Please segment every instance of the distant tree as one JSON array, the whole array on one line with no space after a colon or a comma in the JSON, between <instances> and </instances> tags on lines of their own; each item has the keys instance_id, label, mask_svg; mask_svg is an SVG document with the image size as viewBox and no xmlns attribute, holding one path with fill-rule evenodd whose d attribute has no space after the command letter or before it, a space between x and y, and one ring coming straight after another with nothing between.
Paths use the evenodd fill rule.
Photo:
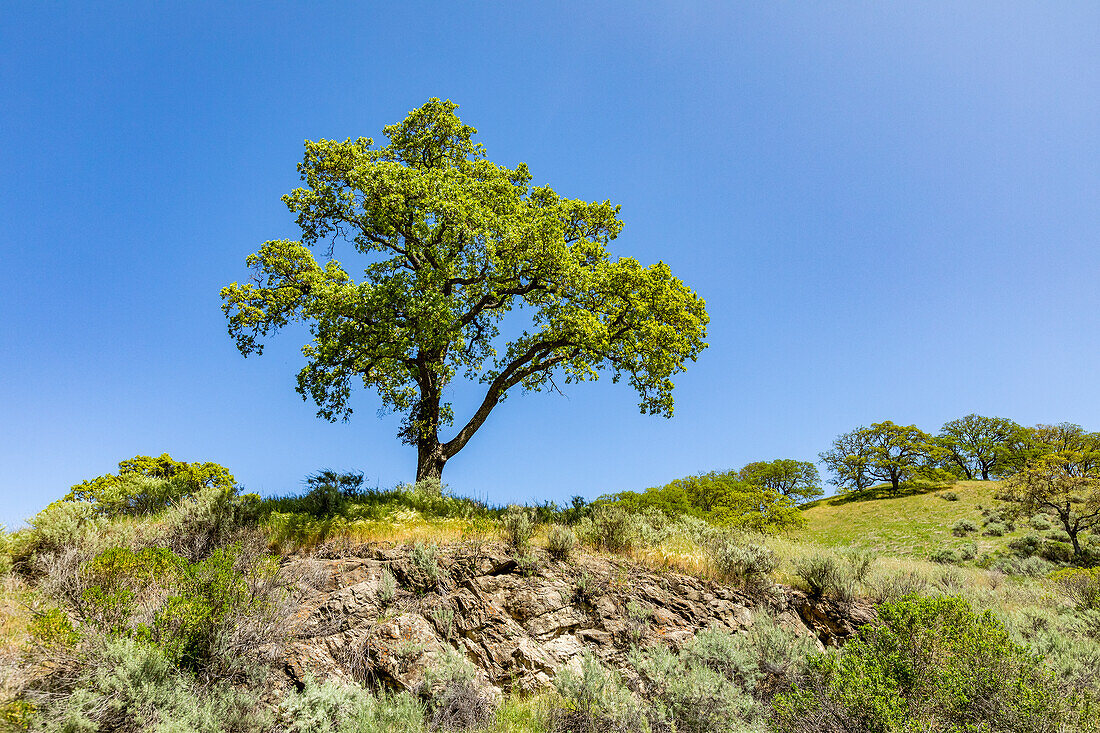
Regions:
<instances>
[{"instance_id":1,"label":"distant tree","mask_svg":"<svg viewBox=\"0 0 1100 733\"><path fill-rule=\"evenodd\" d=\"M388 143L377 148L371 139L308 141L298 169L305 183L282 199L297 218L302 240L270 240L247 259L254 281L230 284L221 291L230 333L242 355L261 354L265 337L295 321L309 325L312 340L302 348L308 364L298 373L297 392L316 403L319 417L333 421L351 416L351 393L356 382L378 393L383 408L405 415L399 436L417 449L416 479L440 478L446 462L460 451L509 393L557 389L559 384L596 380L601 373L627 380L638 393L642 412L672 416L674 377L703 350L708 318L703 300L676 278L665 263L644 266L631 257L612 257L606 246L622 231L618 205L564 198L547 186L533 186L526 164L511 169L487 160L483 146L472 139L476 130L459 120L454 103L431 99L400 123L383 128ZM486 385L479 404L451 436L440 435L456 417L446 395L456 376ZM501 324L516 325L521 317L529 322L510 342L501 338ZM341 241L351 245L349 267L332 258L333 248ZM327 261L319 262L311 248L318 248ZM362 279L351 274L362 266Z\"/></svg>"},{"instance_id":2,"label":"distant tree","mask_svg":"<svg viewBox=\"0 0 1100 733\"><path fill-rule=\"evenodd\" d=\"M1005 480L1002 498L1015 504L1017 515L1029 515L1040 512L1055 516L1070 538L1075 556L1080 557L1083 553L1079 535L1100 528L1100 471L1090 451L1082 451L1071 448L1063 448L1033 456L1023 468Z\"/></svg>"},{"instance_id":3,"label":"distant tree","mask_svg":"<svg viewBox=\"0 0 1100 733\"><path fill-rule=\"evenodd\" d=\"M1011 448L1024 428L1013 421L1005 418L987 417L971 414L944 424L936 440L948 465L959 470L970 481L978 475L985 481L997 475L1001 466L1010 463Z\"/></svg>"},{"instance_id":4,"label":"distant tree","mask_svg":"<svg viewBox=\"0 0 1100 733\"><path fill-rule=\"evenodd\" d=\"M763 461L750 463L743 467L739 473L741 480L753 485L763 486L795 500L805 501L824 495L819 472L813 463L788 459L778 459L770 461Z\"/></svg>"},{"instance_id":5,"label":"distant tree","mask_svg":"<svg viewBox=\"0 0 1100 733\"><path fill-rule=\"evenodd\" d=\"M138 515L156 512L204 488L213 487L235 490L235 479L225 467L213 462L178 462L165 452L158 457L139 456L119 462L117 473L104 475L74 485L64 499L92 502L100 513Z\"/></svg>"},{"instance_id":6,"label":"distant tree","mask_svg":"<svg viewBox=\"0 0 1100 733\"><path fill-rule=\"evenodd\" d=\"M871 449L870 438L866 427L860 427L848 433L843 434L834 439L832 446L828 451L819 454L819 458L832 474L832 482L839 489L845 491L860 491L870 487L873 483L873 479L868 473Z\"/></svg>"},{"instance_id":7,"label":"distant tree","mask_svg":"<svg viewBox=\"0 0 1100 733\"><path fill-rule=\"evenodd\" d=\"M719 472L715 471L677 479L664 486L649 488L642 492L626 491L603 498L631 511L658 509L672 517L684 515L696 516L717 523L760 532L771 532L801 526L804 520L793 499L763 485L750 483L741 479L737 471Z\"/></svg>"},{"instance_id":8,"label":"distant tree","mask_svg":"<svg viewBox=\"0 0 1100 733\"><path fill-rule=\"evenodd\" d=\"M897 495L902 483L920 480L938 483L954 480L949 473L937 467L937 448L933 437L913 425L901 426L889 421L883 421L838 437L834 442L834 448L820 456L834 473L839 485L852 489L865 488L875 480L890 483L892 493Z\"/></svg>"}]
</instances>

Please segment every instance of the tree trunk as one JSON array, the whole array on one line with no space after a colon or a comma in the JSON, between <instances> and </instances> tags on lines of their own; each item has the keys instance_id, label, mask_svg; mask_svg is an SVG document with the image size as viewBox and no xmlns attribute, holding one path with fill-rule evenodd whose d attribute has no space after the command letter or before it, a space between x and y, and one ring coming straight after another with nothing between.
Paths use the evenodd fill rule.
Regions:
<instances>
[{"instance_id":1,"label":"tree trunk","mask_svg":"<svg viewBox=\"0 0 1100 733\"><path fill-rule=\"evenodd\" d=\"M982 480L987 481L989 481L989 474L988 469L983 466L982 471Z\"/></svg>"},{"instance_id":2,"label":"tree trunk","mask_svg":"<svg viewBox=\"0 0 1100 733\"><path fill-rule=\"evenodd\" d=\"M891 472L891 476L892 494L897 495L900 489L900 478L895 472Z\"/></svg>"},{"instance_id":3,"label":"tree trunk","mask_svg":"<svg viewBox=\"0 0 1100 733\"><path fill-rule=\"evenodd\" d=\"M447 459L444 453L443 447L436 438L426 438L418 441L418 459L416 475L416 482L425 479L441 479L442 472Z\"/></svg>"}]
</instances>

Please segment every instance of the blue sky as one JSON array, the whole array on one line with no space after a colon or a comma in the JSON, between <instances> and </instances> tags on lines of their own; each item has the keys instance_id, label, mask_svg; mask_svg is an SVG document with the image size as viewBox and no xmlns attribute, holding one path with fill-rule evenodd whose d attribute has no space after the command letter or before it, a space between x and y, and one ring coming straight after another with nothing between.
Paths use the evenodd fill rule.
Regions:
<instances>
[{"instance_id":1,"label":"blue sky","mask_svg":"<svg viewBox=\"0 0 1100 733\"><path fill-rule=\"evenodd\" d=\"M455 490L497 501L565 498L656 485L682 475L777 457L814 459L838 433L883 418L935 431L945 421L974 411L1033 423L1068 420L1099 429L1097 377L1100 250L1100 6L1095 3L184 3L147 4L7 3L0 25L1 294L5 317L0 343L0 521L15 525L78 482L138 453L221 462L251 491L285 494L316 468L360 469L383 487L412 478L416 453L396 440L397 416L376 417L377 399L360 391L351 423L327 424L293 391L303 334L286 331L261 358L242 359L226 334L218 290L245 275L244 258L265 240L298 235L280 196L295 186L303 139L374 136L431 96L453 99L496 162L528 162L535 179L568 196L619 202L626 226L613 251L649 262L662 259L709 303L711 346L678 381L673 419L640 416L628 385L604 382L509 399L445 471Z\"/></svg>"}]
</instances>

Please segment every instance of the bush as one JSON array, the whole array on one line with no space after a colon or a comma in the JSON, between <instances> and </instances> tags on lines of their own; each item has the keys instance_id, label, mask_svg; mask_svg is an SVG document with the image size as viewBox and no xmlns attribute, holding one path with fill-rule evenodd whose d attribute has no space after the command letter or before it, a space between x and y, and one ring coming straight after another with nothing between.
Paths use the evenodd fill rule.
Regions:
<instances>
[{"instance_id":1,"label":"bush","mask_svg":"<svg viewBox=\"0 0 1100 733\"><path fill-rule=\"evenodd\" d=\"M1068 568L1056 572L1051 575L1052 582L1069 598L1079 607L1100 612L1100 568L1087 569L1081 568Z\"/></svg>"},{"instance_id":2,"label":"bush","mask_svg":"<svg viewBox=\"0 0 1100 733\"><path fill-rule=\"evenodd\" d=\"M930 555L930 559L932 562L944 564L953 564L959 562L959 558L955 551L947 548L942 548L935 551Z\"/></svg>"},{"instance_id":3,"label":"bush","mask_svg":"<svg viewBox=\"0 0 1100 733\"><path fill-rule=\"evenodd\" d=\"M380 575L377 591L377 598L383 606L387 606L392 603L396 595L397 587L397 582L393 573L387 568L383 568Z\"/></svg>"},{"instance_id":4,"label":"bush","mask_svg":"<svg viewBox=\"0 0 1100 733\"><path fill-rule=\"evenodd\" d=\"M976 532L979 528L975 521L968 519L960 519L952 525L952 534L957 537L961 537L971 533Z\"/></svg>"},{"instance_id":5,"label":"bush","mask_svg":"<svg viewBox=\"0 0 1100 733\"><path fill-rule=\"evenodd\" d=\"M992 568L1005 574L1028 577L1041 577L1049 573L1054 567L1051 563L1037 556L1023 558L1010 556L1006 556L998 559L993 563Z\"/></svg>"},{"instance_id":6,"label":"bush","mask_svg":"<svg viewBox=\"0 0 1100 733\"><path fill-rule=\"evenodd\" d=\"M555 688L561 699L562 706L551 711L550 721L552 730L558 733L588 733L596 731L603 733L634 733L645 729L646 711L641 703L627 687L616 672L604 668L596 658L586 655L581 659L579 671L567 668L560 670L554 681Z\"/></svg>"},{"instance_id":7,"label":"bush","mask_svg":"<svg viewBox=\"0 0 1100 733\"><path fill-rule=\"evenodd\" d=\"M530 513L526 508L513 505L508 508L502 519L507 540L510 547L516 554L523 555L529 554L535 526Z\"/></svg>"},{"instance_id":8,"label":"bush","mask_svg":"<svg viewBox=\"0 0 1100 733\"><path fill-rule=\"evenodd\" d=\"M626 552L634 546L637 532L630 514L621 507L614 505L601 505L594 509L589 517L578 524L578 531L584 539L598 549L614 552Z\"/></svg>"},{"instance_id":9,"label":"bush","mask_svg":"<svg viewBox=\"0 0 1100 733\"><path fill-rule=\"evenodd\" d=\"M1042 544L1042 540L1040 536L1034 533L1028 533L1020 537L1015 538L1008 543L1008 547L1021 557L1030 557L1038 553Z\"/></svg>"},{"instance_id":10,"label":"bush","mask_svg":"<svg viewBox=\"0 0 1100 733\"><path fill-rule=\"evenodd\" d=\"M958 555L960 560L972 560L976 558L978 553L977 543L973 542L967 542L958 547Z\"/></svg>"},{"instance_id":11,"label":"bush","mask_svg":"<svg viewBox=\"0 0 1100 733\"><path fill-rule=\"evenodd\" d=\"M576 539L572 531L566 526L556 524L550 528L547 541L547 550L551 557L563 561L568 559L574 548L576 543Z\"/></svg>"},{"instance_id":12,"label":"bush","mask_svg":"<svg viewBox=\"0 0 1100 733\"><path fill-rule=\"evenodd\" d=\"M255 521L261 501L260 497L254 494L238 495L236 487L222 487L216 486L201 489L193 495L182 500L165 514L161 522L164 528L160 542L190 560L197 561L209 555L216 549L223 549L241 539L241 529Z\"/></svg>"},{"instance_id":13,"label":"bush","mask_svg":"<svg viewBox=\"0 0 1100 733\"><path fill-rule=\"evenodd\" d=\"M76 669L68 668L69 678L54 677L43 684L64 684L52 689L34 688L27 695L38 711L37 717L42 729L65 731L139 731L150 730L190 733L268 729L272 722L255 697L248 693L215 686L197 690L192 680L178 671L159 649L123 636L96 641L85 649Z\"/></svg>"},{"instance_id":14,"label":"bush","mask_svg":"<svg viewBox=\"0 0 1100 733\"><path fill-rule=\"evenodd\" d=\"M1006 533L1007 529L1004 524L997 522L993 522L986 525L983 534L986 536L991 536L998 537L1002 536Z\"/></svg>"},{"instance_id":15,"label":"bush","mask_svg":"<svg viewBox=\"0 0 1100 733\"><path fill-rule=\"evenodd\" d=\"M784 687L799 675L802 662L815 647L814 642L781 628L767 614L759 614L749 628L741 632L714 627L700 631L675 653L660 644L632 652L628 661L644 682L642 686L644 698L649 704L650 727L654 730L670 730L698 733L720 732L741 733L761 725L766 717L766 703L774 690Z\"/></svg>"},{"instance_id":16,"label":"bush","mask_svg":"<svg viewBox=\"0 0 1100 733\"><path fill-rule=\"evenodd\" d=\"M745 591L756 589L765 589L771 585L770 574L778 567L779 561L775 553L763 544L747 541L740 535L726 531L714 533L707 541L704 548L707 558L723 579L740 581Z\"/></svg>"},{"instance_id":17,"label":"bush","mask_svg":"<svg viewBox=\"0 0 1100 733\"><path fill-rule=\"evenodd\" d=\"M879 621L862 628L858 636L839 649L812 658L806 678L774 701L777 728L794 733L817 731L985 730L1014 731L1073 729L1072 716L1058 693L1054 677L1045 669L1042 659L1010 639L1004 625L987 612L977 616L962 599L941 597L904 600L879 606Z\"/></svg>"},{"instance_id":18,"label":"bush","mask_svg":"<svg viewBox=\"0 0 1100 733\"><path fill-rule=\"evenodd\" d=\"M862 584L867 581L870 575L871 570L878 557L872 552L858 549L849 549L841 553L847 562L853 582Z\"/></svg>"},{"instance_id":19,"label":"bush","mask_svg":"<svg viewBox=\"0 0 1100 733\"><path fill-rule=\"evenodd\" d=\"M945 491L936 495L940 498L946 501L954 502L959 500L959 497L957 493L953 491Z\"/></svg>"},{"instance_id":20,"label":"bush","mask_svg":"<svg viewBox=\"0 0 1100 733\"><path fill-rule=\"evenodd\" d=\"M1051 529L1052 525L1050 518L1044 514L1037 514L1029 518L1029 526L1033 529L1040 531L1046 531Z\"/></svg>"},{"instance_id":21,"label":"bush","mask_svg":"<svg viewBox=\"0 0 1100 733\"><path fill-rule=\"evenodd\" d=\"M834 594L845 595L844 588L844 577L835 560L831 556L818 554L800 559L795 564L795 573L804 580L810 595L815 598L821 598L828 594Z\"/></svg>"},{"instance_id":22,"label":"bush","mask_svg":"<svg viewBox=\"0 0 1100 733\"><path fill-rule=\"evenodd\" d=\"M205 488L215 487L229 489L235 487L235 479L226 468L213 462L193 463L176 461L166 453L156 458L140 456L119 462L117 474L106 474L74 486L64 500L91 502L97 513L107 516L131 515L136 516L156 513Z\"/></svg>"},{"instance_id":23,"label":"bush","mask_svg":"<svg viewBox=\"0 0 1100 733\"><path fill-rule=\"evenodd\" d=\"M279 706L280 718L284 721L285 729L293 733L388 733L392 731L421 731L425 726L424 709L415 696L409 693L373 695L361 687L329 681L319 684L311 678L307 678L301 691L291 692L282 698Z\"/></svg>"},{"instance_id":24,"label":"bush","mask_svg":"<svg viewBox=\"0 0 1100 733\"><path fill-rule=\"evenodd\" d=\"M1063 564L1072 562L1075 557L1074 548L1068 543L1044 540L1039 550L1039 556L1050 562Z\"/></svg>"},{"instance_id":25,"label":"bush","mask_svg":"<svg viewBox=\"0 0 1100 733\"><path fill-rule=\"evenodd\" d=\"M415 542L410 556L415 584L419 590L434 590L440 586L443 580L443 575L438 564L438 546L432 543L425 544L420 542Z\"/></svg>"}]
</instances>

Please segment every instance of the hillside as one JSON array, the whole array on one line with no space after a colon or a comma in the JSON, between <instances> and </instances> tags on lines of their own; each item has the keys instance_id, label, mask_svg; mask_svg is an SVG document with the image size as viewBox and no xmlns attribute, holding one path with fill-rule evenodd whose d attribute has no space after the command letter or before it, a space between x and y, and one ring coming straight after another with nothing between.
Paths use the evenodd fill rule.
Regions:
<instances>
[{"instance_id":1,"label":"hillside","mask_svg":"<svg viewBox=\"0 0 1100 733\"><path fill-rule=\"evenodd\" d=\"M926 559L935 551L946 548L958 551L971 542L977 544L977 556L1004 551L1011 540L1033 530L1024 523L998 537L984 535L981 530L962 537L953 535L952 528L958 520L969 519L981 527L984 521L982 510L1001 505L994 497L1000 487L996 481L962 481L947 489L903 489L897 497L891 497L886 484L859 492L821 499L803 505L803 515L807 522L806 528L797 534L799 538L832 547L854 547L888 555ZM958 500L950 501L944 498L954 495Z\"/></svg>"}]
</instances>

